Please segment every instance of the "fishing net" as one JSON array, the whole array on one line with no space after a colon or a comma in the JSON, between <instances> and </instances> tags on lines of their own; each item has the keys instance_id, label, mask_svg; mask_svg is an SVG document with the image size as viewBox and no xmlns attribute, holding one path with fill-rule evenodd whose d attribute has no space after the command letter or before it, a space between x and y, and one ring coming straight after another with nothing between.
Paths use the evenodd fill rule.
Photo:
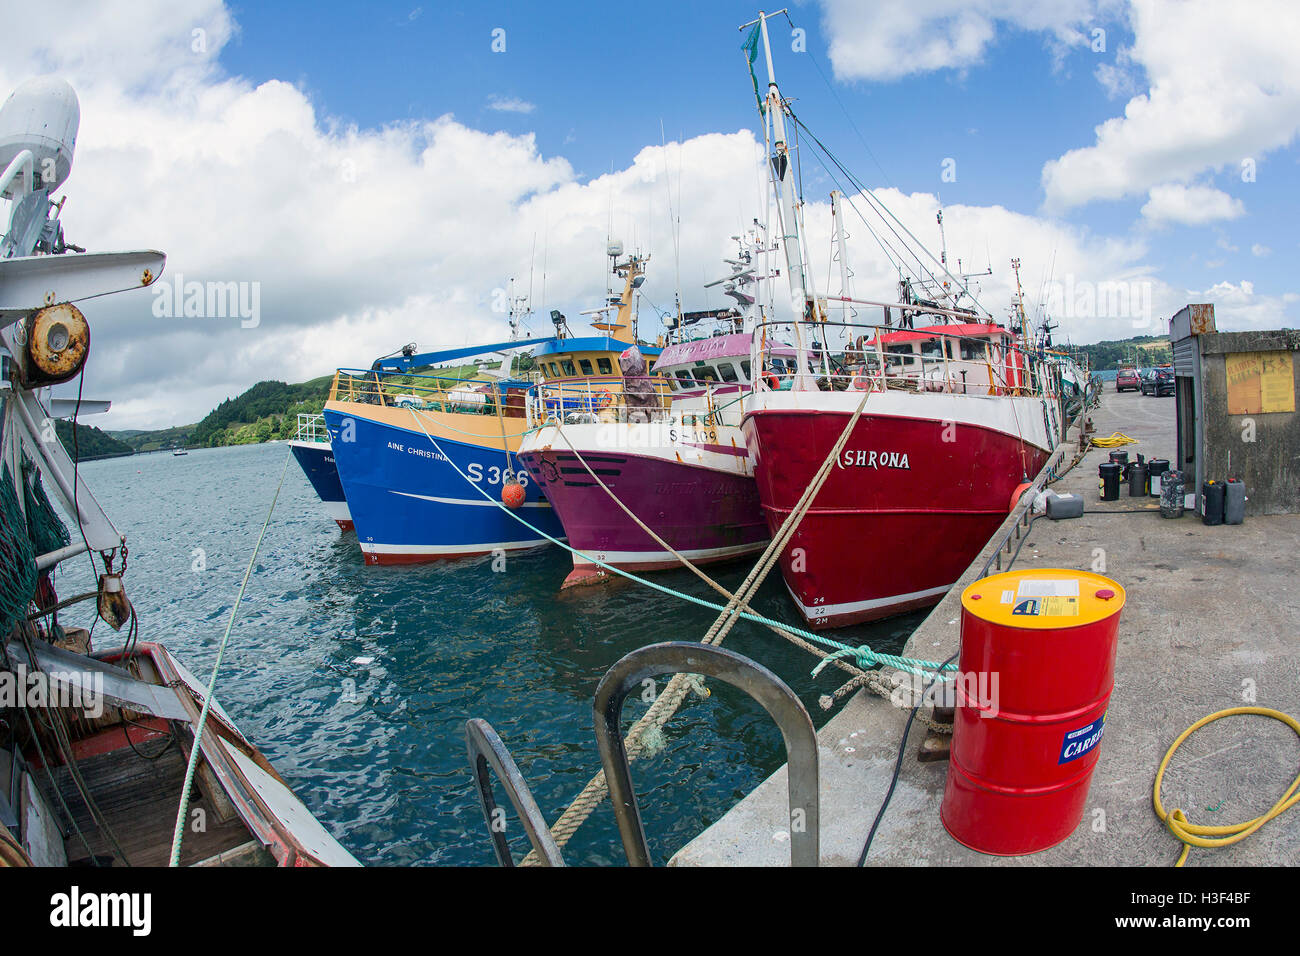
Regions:
<instances>
[{"instance_id":1,"label":"fishing net","mask_svg":"<svg viewBox=\"0 0 1300 956\"><path fill-rule=\"evenodd\" d=\"M15 624L26 617L27 606L37 589L37 571L32 541L20 507L17 490L7 463L0 472L0 635L7 635Z\"/></svg>"},{"instance_id":2,"label":"fishing net","mask_svg":"<svg viewBox=\"0 0 1300 956\"><path fill-rule=\"evenodd\" d=\"M71 541L68 529L54 508L43 487L40 472L34 463L24 457L23 462L25 500L29 532L35 555L42 555L68 546Z\"/></svg>"}]
</instances>

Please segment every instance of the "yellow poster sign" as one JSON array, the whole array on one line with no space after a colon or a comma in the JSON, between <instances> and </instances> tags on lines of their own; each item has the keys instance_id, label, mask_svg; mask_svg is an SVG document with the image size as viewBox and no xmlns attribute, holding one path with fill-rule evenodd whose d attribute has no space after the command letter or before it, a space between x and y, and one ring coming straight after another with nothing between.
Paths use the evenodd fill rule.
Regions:
<instances>
[{"instance_id":1,"label":"yellow poster sign","mask_svg":"<svg viewBox=\"0 0 1300 956\"><path fill-rule=\"evenodd\" d=\"M1240 415L1295 411L1295 400L1293 358L1289 350L1251 353L1229 353L1225 357L1228 397L1228 415Z\"/></svg>"}]
</instances>

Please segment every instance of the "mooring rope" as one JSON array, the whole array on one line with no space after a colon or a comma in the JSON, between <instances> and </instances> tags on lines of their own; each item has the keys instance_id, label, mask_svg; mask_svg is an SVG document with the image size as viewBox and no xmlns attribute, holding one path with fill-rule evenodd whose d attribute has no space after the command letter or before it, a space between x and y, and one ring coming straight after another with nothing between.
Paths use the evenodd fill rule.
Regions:
<instances>
[{"instance_id":1,"label":"mooring rope","mask_svg":"<svg viewBox=\"0 0 1300 956\"><path fill-rule=\"evenodd\" d=\"M545 532L494 497L466 475L446 454L420 421L418 413L412 410L413 417L435 450L444 456L453 469L481 496L539 537L611 573L671 597L720 613L726 610L724 606L666 586L627 571L571 546L566 542ZM783 623L750 611L737 610L732 612L737 617L779 631L783 629L804 640L823 643L838 650L849 647L825 636ZM878 661L874 652L866 646L855 649L861 653L864 666L873 666ZM939 664L932 662L925 662L937 671ZM820 656L825 656L823 652L813 650ZM843 661L835 661L838 667Z\"/></svg>"},{"instance_id":2,"label":"mooring rope","mask_svg":"<svg viewBox=\"0 0 1300 956\"><path fill-rule=\"evenodd\" d=\"M224 632L220 642L198 721L193 730L193 740L174 829L172 849L169 866L178 867L192 785L201 749L201 740L214 695L214 691L225 650L241 603L281 490L289 462L293 457L290 452L286 457L280 478L234 603Z\"/></svg>"},{"instance_id":3,"label":"mooring rope","mask_svg":"<svg viewBox=\"0 0 1300 956\"><path fill-rule=\"evenodd\" d=\"M536 534L593 564L657 591L718 612L719 616L700 643L720 644L736 621L743 618L769 627L779 633L787 629L809 647L808 640L825 643L839 650L857 651L862 666L874 666L875 654L868 648L854 648L802 629L789 627L763 616L742 610L751 595L763 581L827 478L864 409L870 392L866 392L826 459L745 581L724 607L637 576L584 553L538 528L494 498L470 478L445 452L425 427L417 410L410 409L413 418L433 447L471 487ZM659 728L676 712L687 693L697 684L684 674L677 674L629 731L625 743L629 761L650 747L645 738L657 739ZM608 793L603 770L593 777L551 828L556 843L562 848ZM538 858L531 852L521 861L522 865L534 865ZM941 665L924 661L938 671Z\"/></svg>"},{"instance_id":4,"label":"mooring rope","mask_svg":"<svg viewBox=\"0 0 1300 956\"><path fill-rule=\"evenodd\" d=\"M837 648L833 653L828 653L816 647L780 626L768 624L773 632L822 659L811 675L815 678L827 664L834 664L852 675L858 686L862 687L869 672L844 663L843 658L855 655L865 668L880 663L921 675L934 671L937 666L930 662L874 652L868 647L854 647L838 643L824 637L818 639ZM557 423L554 427L592 479L636 524L684 566L729 601L734 595L673 547L623 503L590 466ZM747 600L738 603L740 610L753 611ZM831 697L838 700L843 694Z\"/></svg>"}]
</instances>

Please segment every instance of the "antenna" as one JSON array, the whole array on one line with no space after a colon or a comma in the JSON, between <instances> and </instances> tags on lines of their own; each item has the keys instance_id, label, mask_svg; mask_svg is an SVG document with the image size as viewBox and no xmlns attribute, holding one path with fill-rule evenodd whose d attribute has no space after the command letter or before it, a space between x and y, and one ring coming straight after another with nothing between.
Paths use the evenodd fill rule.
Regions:
<instances>
[{"instance_id":1,"label":"antenna","mask_svg":"<svg viewBox=\"0 0 1300 956\"><path fill-rule=\"evenodd\" d=\"M670 175L663 122L661 117L661 147L663 155L665 174L665 188L668 200L669 221L674 247L675 311L679 322L682 314L682 303L680 272L680 219L674 215L673 201ZM679 192L680 188L680 145L679 147Z\"/></svg>"}]
</instances>

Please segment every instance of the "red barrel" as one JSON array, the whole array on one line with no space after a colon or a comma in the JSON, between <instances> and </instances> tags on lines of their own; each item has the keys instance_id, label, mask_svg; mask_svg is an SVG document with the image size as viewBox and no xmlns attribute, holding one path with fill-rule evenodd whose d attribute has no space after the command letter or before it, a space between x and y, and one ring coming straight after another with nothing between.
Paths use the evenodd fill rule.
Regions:
<instances>
[{"instance_id":1,"label":"red barrel","mask_svg":"<svg viewBox=\"0 0 1300 956\"><path fill-rule=\"evenodd\" d=\"M971 584L962 594L961 647L953 740L941 815L942 823L955 840L977 851L997 855L1018 855L1040 851L1060 843L1073 832L1082 818L1093 769L1097 763L1113 681L1119 617L1126 598L1123 588L1106 577L1079 570L1035 569L997 574Z\"/></svg>"}]
</instances>

